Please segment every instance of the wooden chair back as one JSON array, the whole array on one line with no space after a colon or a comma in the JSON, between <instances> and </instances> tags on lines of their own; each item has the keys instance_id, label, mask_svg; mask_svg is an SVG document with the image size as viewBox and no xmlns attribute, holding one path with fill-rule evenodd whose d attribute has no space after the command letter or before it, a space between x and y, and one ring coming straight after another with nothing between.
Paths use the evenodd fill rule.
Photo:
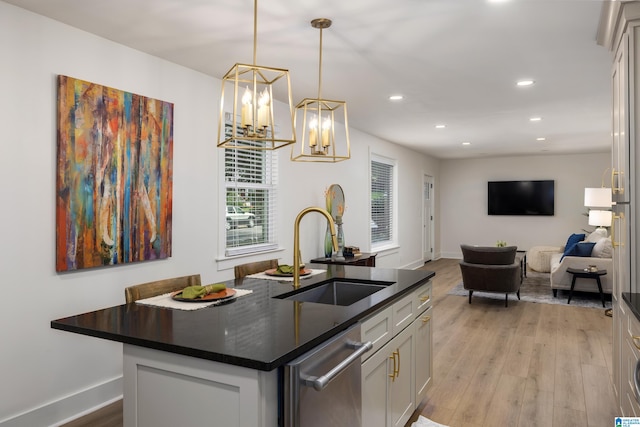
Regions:
<instances>
[{"instance_id":1,"label":"wooden chair back","mask_svg":"<svg viewBox=\"0 0 640 427\"><path fill-rule=\"evenodd\" d=\"M135 285L125 288L125 297L126 303L136 302L135 301L170 292L183 289L188 286L192 286L201 285L201 278L199 273L195 275L192 275L166 279Z\"/></svg>"},{"instance_id":2,"label":"wooden chair back","mask_svg":"<svg viewBox=\"0 0 640 427\"><path fill-rule=\"evenodd\" d=\"M245 276L261 272L278 267L278 259L272 259L270 260L262 261L238 265L234 267L235 278L244 278Z\"/></svg>"}]
</instances>

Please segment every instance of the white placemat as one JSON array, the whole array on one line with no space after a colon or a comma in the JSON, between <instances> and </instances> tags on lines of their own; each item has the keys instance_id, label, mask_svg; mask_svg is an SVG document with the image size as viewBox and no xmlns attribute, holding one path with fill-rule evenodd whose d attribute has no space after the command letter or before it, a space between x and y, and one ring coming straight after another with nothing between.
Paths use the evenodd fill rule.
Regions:
<instances>
[{"instance_id":1,"label":"white placemat","mask_svg":"<svg viewBox=\"0 0 640 427\"><path fill-rule=\"evenodd\" d=\"M263 272L246 276L246 277L251 278L265 279L270 280L274 280L284 282L293 282L293 277L272 276L268 275ZM300 276L300 280L306 279L318 274L326 273L326 270L322 269L311 269L311 273L304 276Z\"/></svg>"},{"instance_id":2,"label":"white placemat","mask_svg":"<svg viewBox=\"0 0 640 427\"><path fill-rule=\"evenodd\" d=\"M236 294L231 298L219 301L214 301L205 303L197 302L185 302L173 300L171 297L172 292L136 301L137 304L148 305L183 310L196 310L228 302L233 299L252 293L252 290L234 288Z\"/></svg>"}]
</instances>

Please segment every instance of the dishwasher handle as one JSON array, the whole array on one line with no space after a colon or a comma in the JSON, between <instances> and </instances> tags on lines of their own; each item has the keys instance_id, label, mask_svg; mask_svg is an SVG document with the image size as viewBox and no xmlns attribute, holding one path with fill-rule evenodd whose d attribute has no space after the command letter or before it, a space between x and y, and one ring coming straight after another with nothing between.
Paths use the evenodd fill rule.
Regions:
<instances>
[{"instance_id":1,"label":"dishwasher handle","mask_svg":"<svg viewBox=\"0 0 640 427\"><path fill-rule=\"evenodd\" d=\"M304 385L313 387L315 390L320 391L325 388L328 384L344 370L361 356L365 353L373 348L372 341L368 341L364 343L357 342L355 343L348 343L347 345L356 349L353 353L339 363L327 373L319 377L313 376L302 376L302 382Z\"/></svg>"}]
</instances>

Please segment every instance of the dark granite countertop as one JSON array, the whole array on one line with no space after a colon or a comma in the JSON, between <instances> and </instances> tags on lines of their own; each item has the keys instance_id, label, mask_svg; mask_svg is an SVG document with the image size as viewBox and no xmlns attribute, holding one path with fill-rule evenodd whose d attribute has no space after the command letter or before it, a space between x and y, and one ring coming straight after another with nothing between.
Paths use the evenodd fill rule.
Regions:
<instances>
[{"instance_id":1,"label":"dark granite countertop","mask_svg":"<svg viewBox=\"0 0 640 427\"><path fill-rule=\"evenodd\" d=\"M51 328L129 344L266 371L280 367L390 302L401 297L434 276L435 272L418 270L402 270L348 266L315 264L313 268L326 269L326 274L321 274L302 280L303 288L335 277L368 281L394 282L390 286L349 306L339 306L311 303L298 303L273 297L294 290L291 283L251 278L230 280L227 286L254 290L251 294L240 297L227 304L190 311L156 307L132 303L112 307L51 321Z\"/></svg>"},{"instance_id":2,"label":"dark granite countertop","mask_svg":"<svg viewBox=\"0 0 640 427\"><path fill-rule=\"evenodd\" d=\"M623 292L622 295L623 300L627 303L631 310L634 314L636 318L640 321L640 293L627 293Z\"/></svg>"}]
</instances>

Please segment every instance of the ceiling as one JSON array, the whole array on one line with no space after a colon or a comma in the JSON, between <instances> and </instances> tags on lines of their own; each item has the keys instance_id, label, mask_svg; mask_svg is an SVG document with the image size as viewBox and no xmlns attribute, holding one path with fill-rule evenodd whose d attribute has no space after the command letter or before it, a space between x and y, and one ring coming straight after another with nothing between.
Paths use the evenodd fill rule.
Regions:
<instances>
[{"instance_id":1,"label":"ceiling","mask_svg":"<svg viewBox=\"0 0 640 427\"><path fill-rule=\"evenodd\" d=\"M258 2L257 65L290 69L294 103L318 93L319 31L309 25L312 18L330 18L334 24L323 32L322 97L347 101L349 126L441 159L515 155L608 152L610 143L610 86L611 54L595 40L602 1L590 0L516 0L497 2L482 0L262 0ZM220 79L235 63L253 63L253 0L6 0L4 1ZM516 87L517 79L535 79L533 87ZM403 101L388 101L391 94L404 94ZM540 122L529 122L533 116L543 117ZM435 129L436 124L447 124L445 129Z\"/></svg>"}]
</instances>

